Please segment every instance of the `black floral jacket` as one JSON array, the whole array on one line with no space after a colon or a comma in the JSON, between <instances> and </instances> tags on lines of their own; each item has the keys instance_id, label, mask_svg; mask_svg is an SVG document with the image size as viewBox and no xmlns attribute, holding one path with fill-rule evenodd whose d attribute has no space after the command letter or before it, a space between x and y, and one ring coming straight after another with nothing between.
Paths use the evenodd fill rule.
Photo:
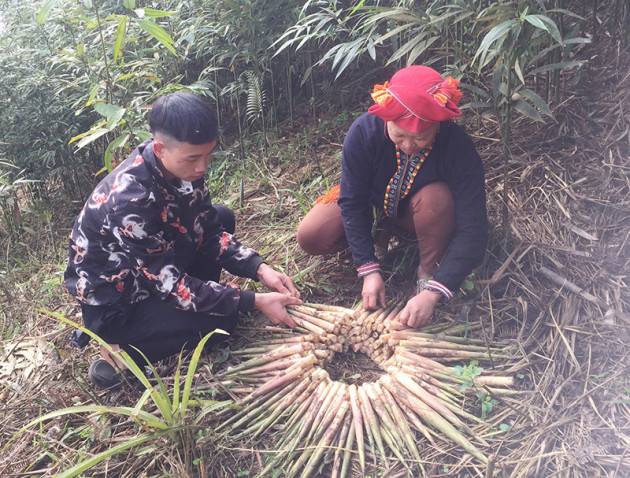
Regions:
<instances>
[{"instance_id":1,"label":"black floral jacket","mask_svg":"<svg viewBox=\"0 0 630 478\"><path fill-rule=\"evenodd\" d=\"M65 275L65 283L70 293L83 303L91 305L106 305L138 302L152 295L179 309L219 315L233 315L238 311L253 310L254 292L241 290L237 285L203 281L185 273L194 261L214 261L232 274L257 279L256 272L263 260L255 251L242 245L223 229L217 218L205 182L201 179L192 183L178 180L172 182L166 179L159 168L153 150L152 139L142 144L122 163L98 184L75 222L69 244L69 259Z\"/></svg>"}]
</instances>

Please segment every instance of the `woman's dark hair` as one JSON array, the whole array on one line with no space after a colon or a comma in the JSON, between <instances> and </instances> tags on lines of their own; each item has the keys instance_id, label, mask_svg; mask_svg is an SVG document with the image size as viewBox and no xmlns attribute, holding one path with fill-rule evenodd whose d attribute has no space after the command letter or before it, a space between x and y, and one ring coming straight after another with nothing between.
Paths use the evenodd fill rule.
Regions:
<instances>
[{"instance_id":1,"label":"woman's dark hair","mask_svg":"<svg viewBox=\"0 0 630 478\"><path fill-rule=\"evenodd\" d=\"M154 136L160 132L179 141L197 145L213 142L217 137L218 133L217 121L212 111L202 98L192 93L176 92L161 97L154 104L151 110L149 121L151 132Z\"/></svg>"}]
</instances>

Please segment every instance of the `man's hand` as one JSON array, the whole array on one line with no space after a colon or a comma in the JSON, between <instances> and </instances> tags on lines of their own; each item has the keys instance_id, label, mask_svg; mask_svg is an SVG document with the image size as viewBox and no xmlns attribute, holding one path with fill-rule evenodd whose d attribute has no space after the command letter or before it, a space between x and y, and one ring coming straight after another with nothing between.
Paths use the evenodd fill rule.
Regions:
<instances>
[{"instance_id":1,"label":"man's hand","mask_svg":"<svg viewBox=\"0 0 630 478\"><path fill-rule=\"evenodd\" d=\"M437 304L442 296L439 292L428 290L425 289L417 295L410 299L399 316L400 322L412 328L420 327L426 324L431 317Z\"/></svg>"},{"instance_id":2,"label":"man's hand","mask_svg":"<svg viewBox=\"0 0 630 478\"><path fill-rule=\"evenodd\" d=\"M295 322L286 310L286 305L301 305L302 301L298 298L285 294L277 292L273 292L269 293L256 293L254 301L254 310L259 310L267 316L274 325L284 324L292 328L296 326Z\"/></svg>"},{"instance_id":3,"label":"man's hand","mask_svg":"<svg viewBox=\"0 0 630 478\"><path fill-rule=\"evenodd\" d=\"M363 286L362 290L363 308L366 309L373 310L381 307L385 307L385 301L386 295L385 284L380 273L377 272L370 274L363 277Z\"/></svg>"},{"instance_id":4,"label":"man's hand","mask_svg":"<svg viewBox=\"0 0 630 478\"><path fill-rule=\"evenodd\" d=\"M275 270L265 263L262 263L257 270L257 275L260 282L270 290L283 294L300 299L300 293L296 288L291 278L285 274L282 273Z\"/></svg>"}]
</instances>

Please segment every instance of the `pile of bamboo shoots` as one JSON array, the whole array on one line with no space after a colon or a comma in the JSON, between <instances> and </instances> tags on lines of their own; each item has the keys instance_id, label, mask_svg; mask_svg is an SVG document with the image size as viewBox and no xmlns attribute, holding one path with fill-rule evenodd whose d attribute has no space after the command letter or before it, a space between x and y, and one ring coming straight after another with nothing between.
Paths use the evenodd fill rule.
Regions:
<instances>
[{"instance_id":1,"label":"pile of bamboo shoots","mask_svg":"<svg viewBox=\"0 0 630 478\"><path fill-rule=\"evenodd\" d=\"M396 304L374 312L317 304L289 307L290 313L299 326L292 331L277 331L275 337L236 352L243 361L217 376L233 393L245 395L238 403L242 408L218 426L217 431L238 438L254 438L273 430L281 437L260 476L270 476L272 470L282 469L285 477L310 477L325 469L330 477L348 477L354 459L364 474L367 459L386 462L396 458L406 469L424 471L416 437L418 432L433 444L440 433L485 464L487 459L474 443L488 445L482 438L473 434L466 422L483 423L478 417L464 410L464 383L473 390L482 389L496 396L511 392L512 377L483 375L471 379L459 376L449 362L508 358L503 347L456 335L471 327L430 326L420 330L404 328L395 318L404 305ZM365 353L378 363L384 373L375 381L351 385L332 380L322 367L336 353L351 350Z\"/></svg>"}]
</instances>

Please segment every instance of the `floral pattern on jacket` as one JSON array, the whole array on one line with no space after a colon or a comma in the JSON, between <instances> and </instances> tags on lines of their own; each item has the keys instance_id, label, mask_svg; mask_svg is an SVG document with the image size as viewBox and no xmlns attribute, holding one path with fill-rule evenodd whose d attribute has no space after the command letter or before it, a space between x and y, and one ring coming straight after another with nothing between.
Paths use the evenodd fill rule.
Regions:
<instances>
[{"instance_id":1,"label":"floral pattern on jacket","mask_svg":"<svg viewBox=\"0 0 630 478\"><path fill-rule=\"evenodd\" d=\"M154 154L152 141L148 140L137 148L123 163L99 183L76 220L70 237L68 265L65 274L65 282L68 289L80 302L91 305L106 305L138 302L152 295L179 309L221 315L233 315L239 310L252 310L254 293L240 290L236 285L204 281L185 273L194 261L214 262L235 275L257 279L256 271L263 261L255 251L242 245L230 234L225 231L219 222L203 179L190 183L178 180L172 182L166 179L159 168Z\"/></svg>"}]
</instances>

